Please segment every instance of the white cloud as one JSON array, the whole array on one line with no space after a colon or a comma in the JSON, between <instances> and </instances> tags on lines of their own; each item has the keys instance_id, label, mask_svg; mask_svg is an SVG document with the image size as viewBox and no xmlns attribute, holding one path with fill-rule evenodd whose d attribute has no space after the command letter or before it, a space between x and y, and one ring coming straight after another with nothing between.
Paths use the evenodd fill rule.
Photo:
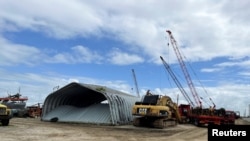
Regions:
<instances>
[{"instance_id":1,"label":"white cloud","mask_svg":"<svg viewBox=\"0 0 250 141\"><path fill-rule=\"evenodd\" d=\"M142 63L144 61L143 58L142 58L139 56L135 54L130 54L123 52L122 52L119 50L114 50L114 51L110 53L109 58L110 58L109 61L110 62L113 64L120 65L125 65L137 63Z\"/></svg>"},{"instance_id":2,"label":"white cloud","mask_svg":"<svg viewBox=\"0 0 250 141\"><path fill-rule=\"evenodd\" d=\"M101 54L99 54L96 52L87 48L87 47L80 46L76 46L71 49L74 51L74 56L75 54L77 58L74 60L78 60L79 62L88 63L94 62L97 63L103 59L103 55L102 57Z\"/></svg>"},{"instance_id":3,"label":"white cloud","mask_svg":"<svg viewBox=\"0 0 250 141\"><path fill-rule=\"evenodd\" d=\"M234 60L230 62L225 62L218 64L217 64L214 66L221 67L233 67L237 66L238 67L242 67L249 68L250 62L250 60L248 59L246 60Z\"/></svg>"},{"instance_id":4,"label":"white cloud","mask_svg":"<svg viewBox=\"0 0 250 141\"><path fill-rule=\"evenodd\" d=\"M164 0L118 1L109 0L101 1L91 0L93 1L65 0L43 1L21 0L23 1L0 1L0 43L1 47L0 58L0 66L7 66L20 64L23 65L34 65L40 63L60 63L64 64L85 63L102 63L108 60L115 65L126 65L145 62L151 62L160 63L159 56L167 57L170 63L178 62L172 48L167 47L168 37L165 31L167 29L171 30L178 44L181 51L191 62L198 61L209 61L221 57L226 57L226 61L220 61L212 68L205 68L201 70L204 72L213 72L223 70L234 67L241 68L242 72L236 73L247 76L249 67L249 59L240 59L248 57L250 53L249 46L250 27L249 10L249 1L240 2L236 0L228 1L198 1L188 0L184 1L180 0ZM7 40L5 34L8 32L13 33L26 30L41 33L50 38L59 39L92 38L99 38L103 37L122 42L126 47L119 50L113 50L113 45L105 51L110 53L105 55L84 45L69 46L67 51L57 51L48 53L37 47L12 42L11 39ZM112 84L84 78L64 76L49 76L30 73L11 73L14 75L10 75L6 72L0 76L5 76L2 80L6 80L8 84L2 81L2 87L9 89L9 84L12 83L14 88L23 85L22 90L26 93L35 98L34 93L46 94L51 91L53 87L59 85L58 82L62 85L72 81L100 83L114 86L115 88L128 89L127 83L119 82ZM238 85L236 79L229 84L228 80L223 81L222 85L219 90L216 88L210 88L215 95L216 102L229 108L233 108L232 105L226 105L232 101L239 109L250 103L246 100L249 95L248 85ZM230 86L240 86L241 90ZM225 97L230 97L227 99L222 99ZM235 99L241 99L236 102ZM39 86L35 85L39 82Z\"/></svg>"},{"instance_id":5,"label":"white cloud","mask_svg":"<svg viewBox=\"0 0 250 141\"><path fill-rule=\"evenodd\" d=\"M73 82L77 82L89 84L94 84L106 86L125 92L130 92L128 91L130 87L130 86L123 81L118 81L99 80L95 78L91 78L76 76L70 76L58 74L44 74L26 73L22 73L6 71L0 69L1 80L5 80L4 81L0 81L0 97L3 97L8 95L9 94L13 94L17 93L19 88L20 88L20 92L22 96L25 96L29 98L27 105L35 104L38 103L42 103L49 94L58 89L63 87L68 84Z\"/></svg>"},{"instance_id":6,"label":"white cloud","mask_svg":"<svg viewBox=\"0 0 250 141\"><path fill-rule=\"evenodd\" d=\"M25 0L21 2L7 1L1 1L0 4L1 10L0 15L3 26L4 25L8 24L16 26L22 29L26 29L35 31L44 32L52 37L59 38L68 38L73 37L77 35L82 35L84 36L88 34L94 34L99 35L95 31L102 25L102 21L98 18L97 10L92 8L85 3L80 2L76 0L68 1L58 0L49 2L45 1L35 1Z\"/></svg>"},{"instance_id":7,"label":"white cloud","mask_svg":"<svg viewBox=\"0 0 250 141\"><path fill-rule=\"evenodd\" d=\"M37 63L42 56L40 50L34 47L23 45L18 44L14 44L2 38L0 38L1 51L0 52L0 66L8 66L21 64L32 65L36 63Z\"/></svg>"},{"instance_id":8,"label":"white cloud","mask_svg":"<svg viewBox=\"0 0 250 141\"><path fill-rule=\"evenodd\" d=\"M217 72L221 70L220 68L205 68L201 69L201 72Z\"/></svg>"},{"instance_id":9,"label":"white cloud","mask_svg":"<svg viewBox=\"0 0 250 141\"><path fill-rule=\"evenodd\" d=\"M39 32L43 32L54 38L72 38L80 36L86 37L90 35L103 37L107 33L114 36L125 43L133 44L132 49L135 45L143 53L151 57L149 60L159 63L159 55L167 55L166 41L164 38L167 36L165 32L166 28L172 30L180 47L184 44L187 48L183 50L191 61L206 60L210 60L213 58L223 56L247 56L250 52L248 48L249 44L247 41L249 36L250 30L248 26L249 20L247 20L246 4L233 4L237 1L230 2L222 1L219 2L207 1L198 2L190 1L133 1L119 2L110 0L105 2L97 1L86 2L75 0L70 1L58 0L50 2L42 1L33 1L25 0L21 2L3 1L0 4L1 30L17 29L24 30L31 30ZM238 10L229 10L228 7ZM9 25L13 28L4 28Z\"/></svg>"}]
</instances>

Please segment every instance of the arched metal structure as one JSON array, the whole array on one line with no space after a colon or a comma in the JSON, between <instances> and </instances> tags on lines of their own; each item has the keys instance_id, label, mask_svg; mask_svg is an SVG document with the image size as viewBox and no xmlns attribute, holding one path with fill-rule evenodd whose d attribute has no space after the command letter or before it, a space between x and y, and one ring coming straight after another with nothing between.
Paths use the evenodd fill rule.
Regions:
<instances>
[{"instance_id":1,"label":"arched metal structure","mask_svg":"<svg viewBox=\"0 0 250 141\"><path fill-rule=\"evenodd\" d=\"M79 83L73 82L54 92L48 95L45 100L43 104L43 110L41 120L44 121L72 122L81 123L105 124L112 125L118 125L129 124L133 121L132 110L132 106L134 105L135 101L139 101L138 97L103 86L88 84Z\"/></svg>"}]
</instances>

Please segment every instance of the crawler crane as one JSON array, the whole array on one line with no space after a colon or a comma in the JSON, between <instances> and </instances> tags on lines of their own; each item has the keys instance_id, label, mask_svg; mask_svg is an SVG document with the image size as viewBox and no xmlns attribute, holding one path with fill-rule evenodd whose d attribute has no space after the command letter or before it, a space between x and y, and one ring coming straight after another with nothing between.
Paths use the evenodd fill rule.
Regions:
<instances>
[{"instance_id":1,"label":"crawler crane","mask_svg":"<svg viewBox=\"0 0 250 141\"><path fill-rule=\"evenodd\" d=\"M195 102L196 106L196 107L193 105L180 105L179 108L181 112L185 107L185 110L188 109L187 116L190 122L198 126L210 124L215 124L219 125L224 124L233 124L235 123L235 119L234 116L230 116L232 115L231 112L227 111L223 108L219 109L215 109L215 105L212 101L210 97L210 99L213 104L213 107L211 106L209 106L213 108L205 108L202 107L202 103L198 94L195 88L191 78L187 69L185 63L181 54L178 48L177 43L172 34L170 30L165 31L167 32L170 38L171 43L178 60L179 63L184 75L190 90ZM178 86L179 85L176 80L175 82L177 85ZM165 67L166 66L166 62L164 62ZM188 96L186 94L186 92L184 96ZM193 103L191 102L189 101L189 103ZM175 79L174 77L171 78ZM166 67L167 69L169 68L167 67ZM163 61L162 57L161 58Z\"/></svg>"}]
</instances>

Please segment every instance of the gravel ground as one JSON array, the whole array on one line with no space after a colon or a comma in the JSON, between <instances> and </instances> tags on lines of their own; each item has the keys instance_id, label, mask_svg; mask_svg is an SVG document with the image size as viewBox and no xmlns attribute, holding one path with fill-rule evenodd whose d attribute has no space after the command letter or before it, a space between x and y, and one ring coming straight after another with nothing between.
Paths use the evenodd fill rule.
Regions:
<instances>
[{"instance_id":1,"label":"gravel ground","mask_svg":"<svg viewBox=\"0 0 250 141\"><path fill-rule=\"evenodd\" d=\"M175 141L207 141L207 127L198 127L188 124L180 124L175 127L170 127L166 129L157 129L149 128L135 127L131 125L119 126L103 126L84 124L61 123L47 122L42 121L38 118L12 118L9 126L0 126L0 141L63 141L100 141L143 141L164 141L168 140ZM238 119L235 124L246 124L250 125L250 123L242 119Z\"/></svg>"}]
</instances>

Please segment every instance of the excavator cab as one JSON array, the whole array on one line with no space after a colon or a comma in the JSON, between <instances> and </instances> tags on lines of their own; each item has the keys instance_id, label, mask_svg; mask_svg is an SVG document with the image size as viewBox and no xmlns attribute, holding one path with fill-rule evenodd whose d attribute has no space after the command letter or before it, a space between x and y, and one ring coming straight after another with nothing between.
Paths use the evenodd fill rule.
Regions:
<instances>
[{"instance_id":1,"label":"excavator cab","mask_svg":"<svg viewBox=\"0 0 250 141\"><path fill-rule=\"evenodd\" d=\"M150 105L156 105L159 98L159 95L145 95L144 99L143 100L143 104Z\"/></svg>"},{"instance_id":2,"label":"excavator cab","mask_svg":"<svg viewBox=\"0 0 250 141\"><path fill-rule=\"evenodd\" d=\"M146 93L146 94L141 102L136 102L135 105L142 105L140 104L147 105L157 105L157 103L160 97L160 95L152 95L154 94L150 93L150 90L149 89Z\"/></svg>"}]
</instances>

